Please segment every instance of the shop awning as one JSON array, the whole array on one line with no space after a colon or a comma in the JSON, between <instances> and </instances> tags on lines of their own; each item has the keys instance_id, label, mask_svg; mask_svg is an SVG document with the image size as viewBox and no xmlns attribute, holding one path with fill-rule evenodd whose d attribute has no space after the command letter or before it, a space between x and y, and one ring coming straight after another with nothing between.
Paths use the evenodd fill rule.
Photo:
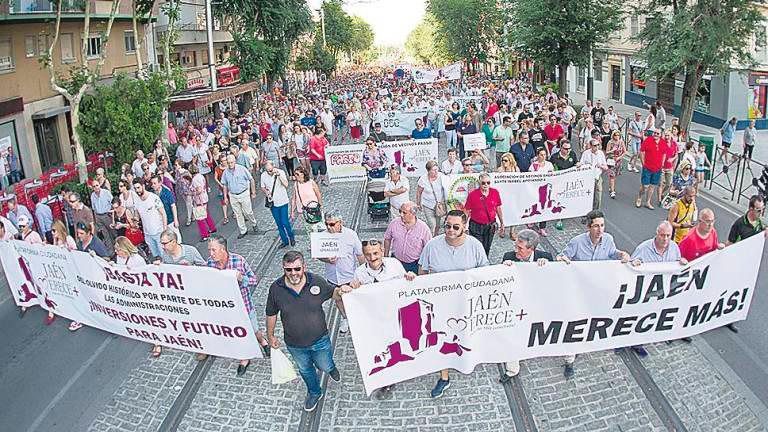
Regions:
<instances>
[{"instance_id":1,"label":"shop awning","mask_svg":"<svg viewBox=\"0 0 768 432\"><path fill-rule=\"evenodd\" d=\"M260 82L250 82L226 87L222 87L213 93L210 88L200 89L195 89L172 96L170 99L169 112L176 112L194 110L228 98L234 97L247 92L255 90L260 88Z\"/></svg>"},{"instance_id":2,"label":"shop awning","mask_svg":"<svg viewBox=\"0 0 768 432\"><path fill-rule=\"evenodd\" d=\"M41 110L36 112L31 116L33 120L40 120L57 116L66 112L70 112L70 106L66 106L54 107Z\"/></svg>"}]
</instances>

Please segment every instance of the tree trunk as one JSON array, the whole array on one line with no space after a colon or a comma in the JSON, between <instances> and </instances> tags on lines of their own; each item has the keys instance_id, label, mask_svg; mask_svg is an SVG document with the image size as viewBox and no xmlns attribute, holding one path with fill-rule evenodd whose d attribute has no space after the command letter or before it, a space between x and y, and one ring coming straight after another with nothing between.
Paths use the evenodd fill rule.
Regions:
<instances>
[{"instance_id":1,"label":"tree trunk","mask_svg":"<svg viewBox=\"0 0 768 432\"><path fill-rule=\"evenodd\" d=\"M686 136L690 136L689 130L695 105L695 99L704 71L703 66L699 63L688 66L686 73L682 92L681 109L679 120L680 129L686 132Z\"/></svg>"},{"instance_id":2,"label":"tree trunk","mask_svg":"<svg viewBox=\"0 0 768 432\"><path fill-rule=\"evenodd\" d=\"M136 71L136 75L138 79L144 79L146 75L144 73L144 66L142 61L141 52L141 39L139 35L138 26L138 20L136 6L136 1L134 0L132 6L133 7L132 22L135 46L134 51L136 62L137 69Z\"/></svg>"},{"instance_id":3,"label":"tree trunk","mask_svg":"<svg viewBox=\"0 0 768 432\"><path fill-rule=\"evenodd\" d=\"M558 67L558 95L562 97L567 91L567 76L568 64L559 64Z\"/></svg>"},{"instance_id":4,"label":"tree trunk","mask_svg":"<svg viewBox=\"0 0 768 432\"><path fill-rule=\"evenodd\" d=\"M87 163L83 147L80 141L79 130L79 109L81 98L76 96L74 99L70 101L71 109L70 115L72 128L72 135L73 145L75 149L75 158L79 181L81 183L85 183L88 177L87 167Z\"/></svg>"}]
</instances>

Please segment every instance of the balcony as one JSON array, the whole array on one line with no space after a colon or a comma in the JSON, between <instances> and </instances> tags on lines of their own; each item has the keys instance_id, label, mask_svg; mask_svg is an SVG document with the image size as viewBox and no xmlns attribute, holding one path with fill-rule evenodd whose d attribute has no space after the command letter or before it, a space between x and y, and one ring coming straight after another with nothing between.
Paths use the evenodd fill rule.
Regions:
<instances>
[{"instance_id":1,"label":"balcony","mask_svg":"<svg viewBox=\"0 0 768 432\"><path fill-rule=\"evenodd\" d=\"M54 6L56 2L48 0L10 0L8 3L8 13L13 14L46 14L55 13L56 11ZM62 0L62 12L67 13L83 13L85 7L84 2L75 0Z\"/></svg>"},{"instance_id":2,"label":"balcony","mask_svg":"<svg viewBox=\"0 0 768 432\"><path fill-rule=\"evenodd\" d=\"M207 43L207 35L205 23L192 23L182 24L177 26L178 36L173 45L203 44ZM228 31L220 30L220 26L214 25L213 37L214 43L224 43L233 42L233 37ZM162 36L168 29L168 25L159 25L154 28L157 34L158 40L162 40Z\"/></svg>"}]
</instances>

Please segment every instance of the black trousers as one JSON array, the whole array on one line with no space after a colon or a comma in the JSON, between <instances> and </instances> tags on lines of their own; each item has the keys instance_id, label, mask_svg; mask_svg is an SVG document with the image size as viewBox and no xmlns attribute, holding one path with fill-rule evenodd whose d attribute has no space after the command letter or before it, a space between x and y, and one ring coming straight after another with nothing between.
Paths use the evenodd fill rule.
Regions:
<instances>
[{"instance_id":1,"label":"black trousers","mask_svg":"<svg viewBox=\"0 0 768 432\"><path fill-rule=\"evenodd\" d=\"M479 224L475 222L470 220L469 225L469 233L474 237L481 242L486 253L486 255L489 255L490 250L496 229L496 223L484 224Z\"/></svg>"}]
</instances>

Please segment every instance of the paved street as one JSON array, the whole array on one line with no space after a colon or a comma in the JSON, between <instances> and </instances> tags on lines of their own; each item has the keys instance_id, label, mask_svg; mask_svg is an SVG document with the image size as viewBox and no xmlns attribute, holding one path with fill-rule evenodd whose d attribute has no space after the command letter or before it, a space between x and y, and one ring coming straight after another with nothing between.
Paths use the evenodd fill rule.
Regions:
<instances>
[{"instance_id":1,"label":"paved street","mask_svg":"<svg viewBox=\"0 0 768 432\"><path fill-rule=\"evenodd\" d=\"M501 385L498 365L480 365L472 375L452 374L452 386L442 399L431 400L428 393L437 378L433 374L398 384L391 399L366 398L349 335L338 335L334 356L342 375L341 383L329 382L326 397L316 416L307 417L301 408L306 390L301 379L279 386L271 385L268 360L254 361L244 377L235 377L237 361L218 358L199 363L192 354L166 349L159 359L149 357L150 346L87 328L70 335L62 318L49 327L42 326L44 313L33 309L21 320L11 300L0 303L0 378L4 391L0 393L0 415L3 431L286 431L305 430L340 431L403 430L438 431L663 431L676 422L689 431L759 431L768 429L768 338L763 323L768 312L765 275L760 276L749 320L739 324L739 335L722 328L694 338L694 342L650 345L650 356L642 361L628 353L620 355L606 351L580 355L576 363L576 376L567 382L562 375L562 359L550 358L524 360L521 374L509 384ZM631 250L637 243L652 236L656 223L666 215L660 210L634 209L633 200L639 180L639 175L625 172L619 179L617 200L604 197L608 233L613 233L620 247ZM265 233L234 242L234 250L244 255L262 278L253 294L259 310L263 310L267 287L281 273L272 220L258 197L254 206ZM326 208L341 211L347 226L353 225L361 185L349 183L324 188ZM722 236L741 210L722 207L720 198L699 197L699 207L712 206L717 214L716 227ZM543 246L552 252L561 250L570 237L584 231L578 220L567 220L563 231L552 229ZM383 225L370 223L364 214L357 225L361 238L382 237ZM494 240L490 262L498 263L502 254L514 248L510 239ZM308 252L308 238L302 227L297 227L299 247ZM234 221L220 230L231 237ZM186 229L185 238L197 239L196 232ZM311 271L322 272L322 267L313 261Z\"/></svg>"}]
</instances>

